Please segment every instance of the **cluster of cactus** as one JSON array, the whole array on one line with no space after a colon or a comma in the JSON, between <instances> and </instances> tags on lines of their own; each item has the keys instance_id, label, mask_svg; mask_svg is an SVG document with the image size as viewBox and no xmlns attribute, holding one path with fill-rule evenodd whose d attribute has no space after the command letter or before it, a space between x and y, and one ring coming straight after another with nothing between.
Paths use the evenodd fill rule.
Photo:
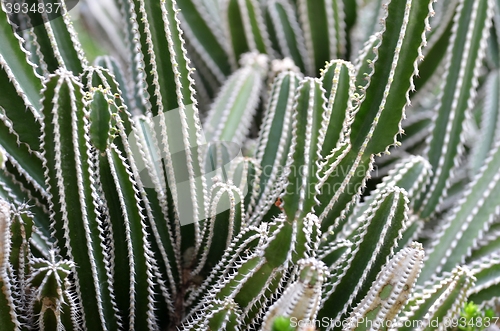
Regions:
<instances>
[{"instance_id":1,"label":"cluster of cactus","mask_svg":"<svg viewBox=\"0 0 500 331\"><path fill-rule=\"evenodd\" d=\"M98 56L91 66L63 1L60 16L41 13L11 14L5 0L0 16L0 330L271 330L289 320L291 329L444 329L450 319L457 318L468 299L483 308L500 304L500 1L491 0L224 0L117 0L113 3L88 1L81 4L84 19L93 27L96 43L106 44L110 56Z\"/></svg>"}]
</instances>

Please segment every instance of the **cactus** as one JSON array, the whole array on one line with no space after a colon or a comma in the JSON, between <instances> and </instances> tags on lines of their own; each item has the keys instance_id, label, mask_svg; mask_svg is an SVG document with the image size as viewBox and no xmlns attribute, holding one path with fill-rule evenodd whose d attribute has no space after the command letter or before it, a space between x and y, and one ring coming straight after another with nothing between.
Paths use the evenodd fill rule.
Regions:
<instances>
[{"instance_id":1,"label":"cactus","mask_svg":"<svg viewBox=\"0 0 500 331\"><path fill-rule=\"evenodd\" d=\"M88 10L71 11L95 30L79 32L109 52L90 61L86 43L81 43L70 16L70 6L62 0L59 13L13 11L13 5L32 2L1 2L0 24L0 330L224 330L445 329L471 299L480 310L500 304L500 151L499 134L500 6L495 0L366 0L192 0L83 2ZM51 2L38 1L38 8L46 8Z\"/></svg>"}]
</instances>

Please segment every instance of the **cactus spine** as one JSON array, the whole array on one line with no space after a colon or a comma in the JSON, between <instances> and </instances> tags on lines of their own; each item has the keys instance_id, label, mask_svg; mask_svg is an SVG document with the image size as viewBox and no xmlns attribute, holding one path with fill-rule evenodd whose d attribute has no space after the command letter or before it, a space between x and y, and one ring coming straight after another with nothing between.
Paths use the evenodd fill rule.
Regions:
<instances>
[{"instance_id":1,"label":"cactus spine","mask_svg":"<svg viewBox=\"0 0 500 331\"><path fill-rule=\"evenodd\" d=\"M493 0L372 0L363 2L342 0L117 0L110 2L87 1L81 19L97 30L76 32L64 0L59 15L31 14L12 16L7 2L1 4L0 22L0 330L273 330L284 320L297 322L297 329L379 329L381 325L402 329L445 329L445 320L454 318L468 299L483 307L499 304L500 198L499 91L499 8ZM107 44L109 53L90 61L86 39Z\"/></svg>"}]
</instances>

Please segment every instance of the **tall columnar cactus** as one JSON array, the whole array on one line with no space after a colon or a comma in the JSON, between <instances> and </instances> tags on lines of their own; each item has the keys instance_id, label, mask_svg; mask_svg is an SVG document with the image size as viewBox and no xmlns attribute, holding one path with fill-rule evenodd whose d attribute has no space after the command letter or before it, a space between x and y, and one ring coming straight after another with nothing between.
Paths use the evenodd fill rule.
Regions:
<instances>
[{"instance_id":1,"label":"tall columnar cactus","mask_svg":"<svg viewBox=\"0 0 500 331\"><path fill-rule=\"evenodd\" d=\"M347 329L443 329L469 299L483 307L500 304L500 155L499 132L500 6L494 0L377 0L367 1L335 0L117 0L105 6L96 0L83 2L89 8L80 19L93 23L95 43L106 43L110 54L98 57L91 65L75 31L65 3L58 14L12 12L23 4L2 1L0 28L0 330L274 330L276 321L290 320L290 328ZM47 8L48 2L40 1L37 8Z\"/></svg>"}]
</instances>

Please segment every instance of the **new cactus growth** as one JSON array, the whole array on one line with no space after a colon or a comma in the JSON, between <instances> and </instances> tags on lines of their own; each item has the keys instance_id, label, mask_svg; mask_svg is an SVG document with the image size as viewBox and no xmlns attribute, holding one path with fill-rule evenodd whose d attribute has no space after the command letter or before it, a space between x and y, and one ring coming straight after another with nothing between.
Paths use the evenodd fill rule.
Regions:
<instances>
[{"instance_id":1,"label":"new cactus growth","mask_svg":"<svg viewBox=\"0 0 500 331\"><path fill-rule=\"evenodd\" d=\"M351 314L349 323L349 327L355 330L362 330L366 329L373 330L389 327L402 307L406 304L419 273L424 255L422 246L418 243L413 243L408 247L406 247L393 257L381 271L365 298L361 301Z\"/></svg>"},{"instance_id":2,"label":"new cactus growth","mask_svg":"<svg viewBox=\"0 0 500 331\"><path fill-rule=\"evenodd\" d=\"M91 64L74 28L64 0L57 16L42 12L12 13L13 2L1 1L0 26L0 330L374 330L392 328L404 330L445 329L470 299L482 309L500 304L500 83L500 2L492 0L160 0L116 0L105 3L90 0L81 4L89 9L79 18L95 28L91 35L96 44L106 44L109 55L98 56Z\"/></svg>"}]
</instances>

